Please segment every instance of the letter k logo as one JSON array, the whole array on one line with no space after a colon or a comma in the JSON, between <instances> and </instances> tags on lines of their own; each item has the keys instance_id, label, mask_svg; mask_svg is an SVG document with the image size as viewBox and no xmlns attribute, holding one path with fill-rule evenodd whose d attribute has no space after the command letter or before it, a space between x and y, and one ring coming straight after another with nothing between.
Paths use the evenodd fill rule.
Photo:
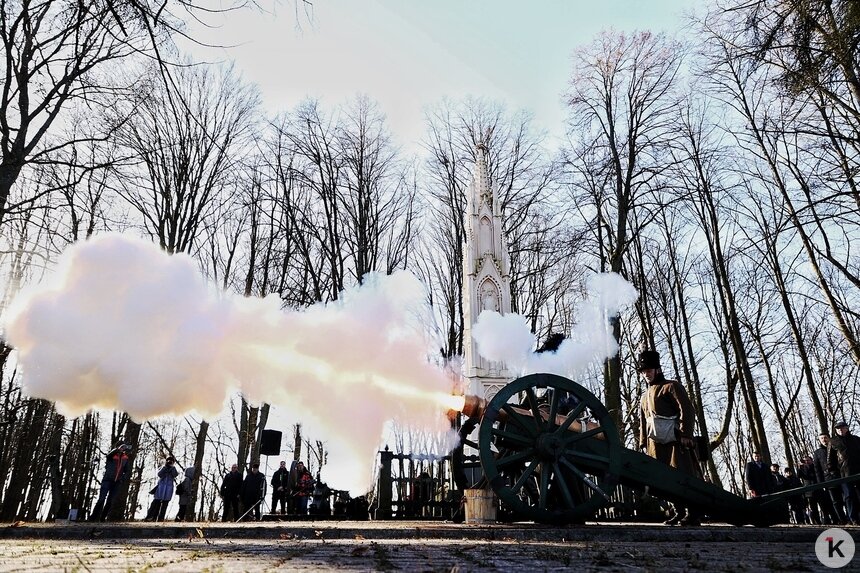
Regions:
<instances>
[{"instance_id":1,"label":"letter k logo","mask_svg":"<svg viewBox=\"0 0 860 573\"><path fill-rule=\"evenodd\" d=\"M845 556L840 547L844 543L845 539L842 539L834 543L833 537L827 537L828 545L828 556L832 558L836 553L839 557L844 558Z\"/></svg>"},{"instance_id":2,"label":"letter k logo","mask_svg":"<svg viewBox=\"0 0 860 573\"><path fill-rule=\"evenodd\" d=\"M850 533L842 529L836 528L832 528L821 532L816 541L815 546L815 552L818 559L822 564L829 568L842 568L849 564L853 559L855 552L855 543Z\"/></svg>"}]
</instances>

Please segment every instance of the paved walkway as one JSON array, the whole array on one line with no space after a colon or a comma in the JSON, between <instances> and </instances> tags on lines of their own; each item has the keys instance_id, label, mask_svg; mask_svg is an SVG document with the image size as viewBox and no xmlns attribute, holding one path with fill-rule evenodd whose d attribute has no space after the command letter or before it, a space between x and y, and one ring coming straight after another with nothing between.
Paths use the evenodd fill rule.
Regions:
<instances>
[{"instance_id":1,"label":"paved walkway","mask_svg":"<svg viewBox=\"0 0 860 573\"><path fill-rule=\"evenodd\" d=\"M823 529L808 527L742 528L723 526L680 528L618 524L557 528L526 524L490 525L484 526L419 522L307 522L303 523L230 525L214 524L162 524L119 524L54 526L42 524L0 529L0 571L308 571L556 571L567 568L577 571L834 571L823 567L814 556L814 541Z\"/></svg>"}]
</instances>

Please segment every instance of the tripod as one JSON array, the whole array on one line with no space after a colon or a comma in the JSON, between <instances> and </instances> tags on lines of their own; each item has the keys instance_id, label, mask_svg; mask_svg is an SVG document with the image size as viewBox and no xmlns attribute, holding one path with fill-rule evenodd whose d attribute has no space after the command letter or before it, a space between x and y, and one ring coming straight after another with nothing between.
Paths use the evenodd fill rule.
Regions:
<instances>
[{"instance_id":1,"label":"tripod","mask_svg":"<svg viewBox=\"0 0 860 573\"><path fill-rule=\"evenodd\" d=\"M244 518L259 505L262 503L264 503L264 499L261 498L254 504L243 513L236 521L239 522L243 521Z\"/></svg>"}]
</instances>

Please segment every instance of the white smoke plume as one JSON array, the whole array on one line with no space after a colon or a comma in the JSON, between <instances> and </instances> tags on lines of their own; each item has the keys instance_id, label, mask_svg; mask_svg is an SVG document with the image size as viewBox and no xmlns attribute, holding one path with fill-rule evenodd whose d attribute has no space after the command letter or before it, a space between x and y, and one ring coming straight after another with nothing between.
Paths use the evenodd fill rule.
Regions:
<instances>
[{"instance_id":1,"label":"white smoke plume","mask_svg":"<svg viewBox=\"0 0 860 573\"><path fill-rule=\"evenodd\" d=\"M368 275L363 286L344 292L337 302L297 311L283 310L278 297L247 298L219 292L207 284L191 258L183 254L169 255L147 241L116 234L105 234L67 248L50 278L16 298L5 321L5 338L17 349L26 394L55 401L60 412L73 417L95 408L126 411L139 421L165 415L182 415L193 411L209 418L221 412L230 394L238 389L253 403L269 402L283 409L286 416L303 423L307 434L328 441L329 463L323 476L331 487L363 493L368 487L385 422L397 417L436 432L447 429L441 399L451 391L451 379L427 360L427 345L416 322L425 297L420 282L405 271L388 276Z\"/></svg>"},{"instance_id":2,"label":"white smoke plume","mask_svg":"<svg viewBox=\"0 0 860 573\"><path fill-rule=\"evenodd\" d=\"M510 371L519 375L535 373L551 373L575 379L590 366L618 353L618 346L607 321L637 299L638 294L633 286L615 273L594 274L587 282L588 295L579 311L579 319L572 330L570 337L564 340L556 352L533 353L537 341L528 326L526 319L520 315L512 313L503 316L494 311L482 311L472 333L480 354L489 361L504 362Z\"/></svg>"}]
</instances>

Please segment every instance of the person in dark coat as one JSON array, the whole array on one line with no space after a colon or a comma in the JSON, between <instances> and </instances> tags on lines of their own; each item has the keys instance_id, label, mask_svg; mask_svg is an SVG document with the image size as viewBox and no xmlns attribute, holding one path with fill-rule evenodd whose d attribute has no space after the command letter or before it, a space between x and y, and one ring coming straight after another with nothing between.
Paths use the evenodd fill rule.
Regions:
<instances>
[{"instance_id":1,"label":"person in dark coat","mask_svg":"<svg viewBox=\"0 0 860 573\"><path fill-rule=\"evenodd\" d=\"M840 477L847 477L860 474L860 437L852 435L846 422L840 421L835 425L836 435L831 439L830 448L836 452L836 464L831 470L834 474L838 473ZM850 524L856 525L860 524L860 493L857 482L842 483L843 502L845 506L846 518Z\"/></svg>"},{"instance_id":2,"label":"person in dark coat","mask_svg":"<svg viewBox=\"0 0 860 573\"><path fill-rule=\"evenodd\" d=\"M822 483L839 477L831 472L831 467L835 467L836 463L835 458L836 454L835 450L830 449L830 438L828 434L823 433L818 436L820 447L813 452L813 462L818 483ZM825 510L825 514L831 516L831 524L837 525L844 524L846 520L843 505L841 488L838 487L826 488L826 499L822 498L823 503L827 506Z\"/></svg>"},{"instance_id":3,"label":"person in dark coat","mask_svg":"<svg viewBox=\"0 0 860 573\"><path fill-rule=\"evenodd\" d=\"M797 525L803 525L805 522L805 502L802 495L793 495L788 500L791 521ZM802 484L799 477L795 475L791 468L787 467L783 470L783 488L786 490L800 488Z\"/></svg>"},{"instance_id":4,"label":"person in dark coat","mask_svg":"<svg viewBox=\"0 0 860 573\"><path fill-rule=\"evenodd\" d=\"M261 518L261 505L264 498L266 482L265 477L259 470L259 463L254 463L242 483L240 495L242 503L243 516L247 514L253 509L254 520L259 521Z\"/></svg>"},{"instance_id":5,"label":"person in dark coat","mask_svg":"<svg viewBox=\"0 0 860 573\"><path fill-rule=\"evenodd\" d=\"M773 483L773 491L778 492L786 489L784 477L780 471L780 465L773 463L770 467L772 483Z\"/></svg>"},{"instance_id":6,"label":"person in dark coat","mask_svg":"<svg viewBox=\"0 0 860 573\"><path fill-rule=\"evenodd\" d=\"M276 509L279 502L281 506L281 514L286 514L286 506L290 488L289 481L290 473L285 461L281 461L279 469L274 473L271 480L272 492L271 512L276 514Z\"/></svg>"},{"instance_id":7,"label":"person in dark coat","mask_svg":"<svg viewBox=\"0 0 860 573\"><path fill-rule=\"evenodd\" d=\"M814 490L804 494L804 498L806 509L807 520L810 525L822 525L822 514L827 518L826 510L822 501L822 498L827 495L822 490ZM808 486L818 483L812 456L805 455L798 466L797 475L803 486Z\"/></svg>"},{"instance_id":8,"label":"person in dark coat","mask_svg":"<svg viewBox=\"0 0 860 573\"><path fill-rule=\"evenodd\" d=\"M693 434L695 421L693 406L683 385L676 381L665 379L660 364L660 356L656 351L646 350L639 354L638 369L641 375L648 383L648 387L642 397L640 405L640 430L639 445L648 455L673 467L700 478L701 472L695 456ZM689 508L672 505L672 513L665 524L699 525L699 519ZM673 434L664 443L660 443L658 426L671 417L675 418Z\"/></svg>"},{"instance_id":9,"label":"person in dark coat","mask_svg":"<svg viewBox=\"0 0 860 573\"><path fill-rule=\"evenodd\" d=\"M228 521L229 516L232 520L236 520L240 517L239 506L239 500L242 483L242 477L237 464L233 464L230 471L224 477L219 492L222 498L224 506L223 507L222 521Z\"/></svg>"},{"instance_id":10,"label":"person in dark coat","mask_svg":"<svg viewBox=\"0 0 860 573\"><path fill-rule=\"evenodd\" d=\"M178 498L179 508L174 521L180 522L185 520L191 497L191 493L193 477L196 469L193 467L186 468L184 472L184 478L179 484L176 491Z\"/></svg>"},{"instance_id":11,"label":"person in dark coat","mask_svg":"<svg viewBox=\"0 0 860 573\"><path fill-rule=\"evenodd\" d=\"M106 456L105 472L101 481L98 500L90 516L90 521L104 521L108 516L112 506L114 498L122 483L127 481L130 473L129 456L131 449L130 445L120 442Z\"/></svg>"},{"instance_id":12,"label":"person in dark coat","mask_svg":"<svg viewBox=\"0 0 860 573\"><path fill-rule=\"evenodd\" d=\"M154 497L144 521L164 521L166 514L167 507L174 494L175 480L178 475L178 471L175 465L175 459L172 455L166 458L165 464L157 473L158 481L152 492Z\"/></svg>"},{"instance_id":13,"label":"person in dark coat","mask_svg":"<svg viewBox=\"0 0 860 573\"><path fill-rule=\"evenodd\" d=\"M754 452L752 461L748 462L745 469L745 481L749 494L753 498L772 493L773 489L773 483L769 469L765 465L759 452Z\"/></svg>"}]
</instances>

